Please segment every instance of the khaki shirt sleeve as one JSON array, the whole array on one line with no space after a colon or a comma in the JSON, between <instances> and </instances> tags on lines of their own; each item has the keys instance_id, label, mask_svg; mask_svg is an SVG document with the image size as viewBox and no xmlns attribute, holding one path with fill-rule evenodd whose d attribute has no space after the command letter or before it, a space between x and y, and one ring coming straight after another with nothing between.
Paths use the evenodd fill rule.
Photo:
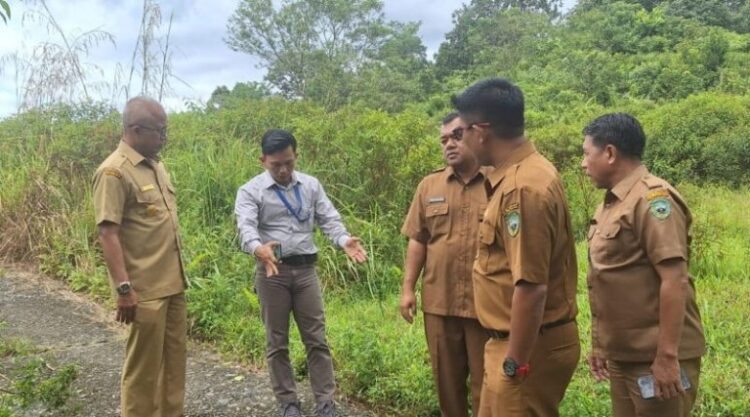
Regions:
<instances>
[{"instance_id":1,"label":"khaki shirt sleeve","mask_svg":"<svg viewBox=\"0 0 750 417\"><path fill-rule=\"evenodd\" d=\"M117 224L121 224L126 198L126 192L125 185L122 178L122 172L116 168L104 168L96 172L94 178L93 199L96 223L98 225L105 221Z\"/></svg>"},{"instance_id":2,"label":"khaki shirt sleeve","mask_svg":"<svg viewBox=\"0 0 750 417\"><path fill-rule=\"evenodd\" d=\"M665 260L679 258L688 261L688 252L687 209L675 200L673 196L664 189L664 195L650 200L644 197L637 204L635 210L635 218L642 246L651 263L655 265Z\"/></svg>"},{"instance_id":3,"label":"khaki shirt sleeve","mask_svg":"<svg viewBox=\"0 0 750 417\"><path fill-rule=\"evenodd\" d=\"M429 240L430 236L426 226L425 217L424 200L423 196L424 190L424 180L418 186L401 230L402 234L423 244L426 244Z\"/></svg>"},{"instance_id":4,"label":"khaki shirt sleeve","mask_svg":"<svg viewBox=\"0 0 750 417\"><path fill-rule=\"evenodd\" d=\"M508 194L507 199L503 204L498 225L506 250L514 285L522 280L530 283L544 285L548 284L553 241L555 237L555 211L552 206L551 197L535 190L521 187ZM518 224L514 226L516 220Z\"/></svg>"}]
</instances>

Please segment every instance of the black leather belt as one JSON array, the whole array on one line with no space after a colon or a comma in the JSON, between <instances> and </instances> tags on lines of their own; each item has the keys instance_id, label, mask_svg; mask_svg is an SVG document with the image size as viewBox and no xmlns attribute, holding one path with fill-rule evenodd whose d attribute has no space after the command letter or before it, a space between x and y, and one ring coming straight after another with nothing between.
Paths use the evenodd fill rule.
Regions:
<instances>
[{"instance_id":1,"label":"black leather belt","mask_svg":"<svg viewBox=\"0 0 750 417\"><path fill-rule=\"evenodd\" d=\"M573 317L564 319L545 324L540 327L540 334L547 330L567 324L568 323L576 321ZM486 334L493 339L508 339L510 332L508 331L503 331L491 329L485 329Z\"/></svg>"},{"instance_id":2,"label":"black leather belt","mask_svg":"<svg viewBox=\"0 0 750 417\"><path fill-rule=\"evenodd\" d=\"M564 325L568 323L576 321L575 320L575 318L566 318L542 325L540 329L540 334L547 330Z\"/></svg>"},{"instance_id":3,"label":"black leather belt","mask_svg":"<svg viewBox=\"0 0 750 417\"><path fill-rule=\"evenodd\" d=\"M509 336L509 332L505 331L501 331L490 329L485 329L486 334L491 338L494 339L507 339Z\"/></svg>"},{"instance_id":4,"label":"black leather belt","mask_svg":"<svg viewBox=\"0 0 750 417\"><path fill-rule=\"evenodd\" d=\"M306 254L304 255L294 255L282 258L281 257L280 263L285 265L294 266L305 266L315 264L317 260L317 254Z\"/></svg>"}]
</instances>

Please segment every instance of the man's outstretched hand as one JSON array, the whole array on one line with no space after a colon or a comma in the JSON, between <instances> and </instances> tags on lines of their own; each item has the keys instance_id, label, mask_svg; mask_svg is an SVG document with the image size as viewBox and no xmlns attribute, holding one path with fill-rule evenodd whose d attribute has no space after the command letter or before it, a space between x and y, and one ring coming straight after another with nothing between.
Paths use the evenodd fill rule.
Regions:
<instances>
[{"instance_id":1,"label":"man's outstretched hand","mask_svg":"<svg viewBox=\"0 0 750 417\"><path fill-rule=\"evenodd\" d=\"M351 236L347 241L343 248L348 257L357 263L361 264L367 261L367 253L363 247L359 238Z\"/></svg>"}]
</instances>

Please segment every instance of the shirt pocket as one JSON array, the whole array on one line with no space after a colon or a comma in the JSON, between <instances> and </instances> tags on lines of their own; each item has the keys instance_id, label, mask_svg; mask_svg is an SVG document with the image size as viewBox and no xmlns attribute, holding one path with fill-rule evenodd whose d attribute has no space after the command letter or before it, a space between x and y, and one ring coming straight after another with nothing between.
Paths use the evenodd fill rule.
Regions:
<instances>
[{"instance_id":1,"label":"shirt pocket","mask_svg":"<svg viewBox=\"0 0 750 417\"><path fill-rule=\"evenodd\" d=\"M443 203L439 204L432 204L427 206L425 218L430 234L433 238L439 236L448 234L450 230L450 224L449 207L448 203Z\"/></svg>"},{"instance_id":2,"label":"shirt pocket","mask_svg":"<svg viewBox=\"0 0 750 417\"><path fill-rule=\"evenodd\" d=\"M165 208L161 197L157 191L154 188L153 190L143 191L139 190L135 192L136 202L136 211L139 217L147 221L154 220L158 220L163 218L165 214Z\"/></svg>"},{"instance_id":3,"label":"shirt pocket","mask_svg":"<svg viewBox=\"0 0 750 417\"><path fill-rule=\"evenodd\" d=\"M477 264L486 272L489 272L490 252L490 247L495 243L496 237L496 228L494 224L484 221L479 227L479 232L478 237L479 243L477 251L476 260Z\"/></svg>"},{"instance_id":4,"label":"shirt pocket","mask_svg":"<svg viewBox=\"0 0 750 417\"><path fill-rule=\"evenodd\" d=\"M621 243L619 237L621 235L622 225L618 222L598 226L596 225L592 226L589 232L590 252L592 260L599 264L611 264L621 251Z\"/></svg>"}]
</instances>

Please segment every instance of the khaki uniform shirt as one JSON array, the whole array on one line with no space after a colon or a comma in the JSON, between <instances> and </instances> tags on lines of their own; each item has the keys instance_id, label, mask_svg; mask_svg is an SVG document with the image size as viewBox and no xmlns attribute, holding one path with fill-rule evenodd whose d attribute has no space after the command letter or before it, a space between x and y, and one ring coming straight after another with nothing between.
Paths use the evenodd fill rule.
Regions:
<instances>
[{"instance_id":1,"label":"khaki uniform shirt","mask_svg":"<svg viewBox=\"0 0 750 417\"><path fill-rule=\"evenodd\" d=\"M607 193L605 201L597 210L588 232L589 256L588 288L592 313L593 349L600 355L610 360L646 362L655 359L659 330L659 305L661 279L653 266L665 260L677 258L689 260L689 231L691 216L687 206L678 192L664 180L651 175L642 165ZM705 344L701 322L695 298L695 290L691 278L687 298L685 318L679 348L679 359L695 358L705 354Z\"/></svg>"},{"instance_id":2,"label":"khaki uniform shirt","mask_svg":"<svg viewBox=\"0 0 750 417\"><path fill-rule=\"evenodd\" d=\"M434 172L423 179L418 186L407 216L401 230L402 234L425 245L427 250L423 274L422 308L424 312L431 314L472 318L476 318L472 281L472 267L477 247L477 233L487 202L486 191L484 186L485 170L481 170L465 184L450 166Z\"/></svg>"},{"instance_id":3,"label":"khaki uniform shirt","mask_svg":"<svg viewBox=\"0 0 750 417\"><path fill-rule=\"evenodd\" d=\"M512 153L504 164L488 175L488 187L493 193L479 230L479 247L474 266L474 284L476 308L479 320L485 328L501 331L510 331L511 308L513 292L518 281L523 280L530 283L548 285L542 325L574 320L577 314L576 294L577 264L570 215L561 179L553 165L537 152L533 144L527 142Z\"/></svg>"},{"instance_id":4,"label":"khaki uniform shirt","mask_svg":"<svg viewBox=\"0 0 750 417\"><path fill-rule=\"evenodd\" d=\"M175 191L162 162L148 160L122 141L117 149L100 165L94 176L93 198L97 225L106 221L120 225L120 239L123 250L125 265L130 281L140 300L145 301L177 294L183 291L187 282L182 267Z\"/></svg>"}]
</instances>

